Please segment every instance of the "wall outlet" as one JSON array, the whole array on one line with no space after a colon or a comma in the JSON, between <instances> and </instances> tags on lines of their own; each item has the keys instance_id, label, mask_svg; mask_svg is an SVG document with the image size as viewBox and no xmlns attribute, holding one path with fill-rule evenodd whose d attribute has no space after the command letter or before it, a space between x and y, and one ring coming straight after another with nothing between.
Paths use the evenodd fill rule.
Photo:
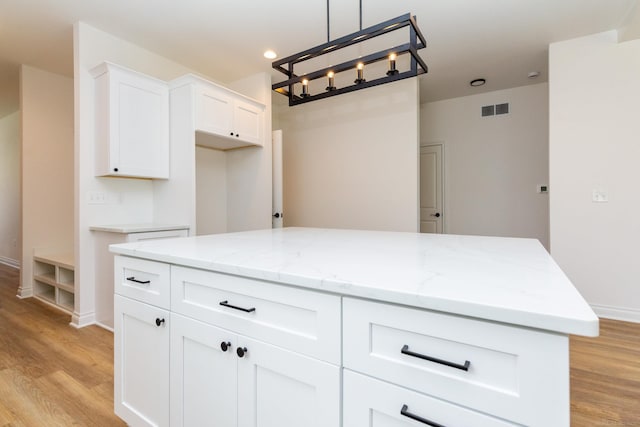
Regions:
<instances>
[{"instance_id":1,"label":"wall outlet","mask_svg":"<svg viewBox=\"0 0 640 427\"><path fill-rule=\"evenodd\" d=\"M88 204L106 204L107 202L107 197L105 193L104 192L94 191L89 191L88 193L87 191L87 196Z\"/></svg>"},{"instance_id":2,"label":"wall outlet","mask_svg":"<svg viewBox=\"0 0 640 427\"><path fill-rule=\"evenodd\" d=\"M601 189L593 189L592 196L592 202L597 203L604 203L608 202L608 195L606 191Z\"/></svg>"}]
</instances>

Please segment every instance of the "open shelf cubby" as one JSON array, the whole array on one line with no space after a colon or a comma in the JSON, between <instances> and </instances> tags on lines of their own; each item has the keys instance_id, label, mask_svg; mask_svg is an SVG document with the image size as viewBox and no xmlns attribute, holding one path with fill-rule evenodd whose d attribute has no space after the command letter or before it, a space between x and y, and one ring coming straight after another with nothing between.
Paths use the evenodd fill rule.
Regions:
<instances>
[{"instance_id":1,"label":"open shelf cubby","mask_svg":"<svg viewBox=\"0 0 640 427\"><path fill-rule=\"evenodd\" d=\"M74 258L72 254L48 254L44 255L34 255L33 282L33 296L68 313L72 313L74 308Z\"/></svg>"}]
</instances>

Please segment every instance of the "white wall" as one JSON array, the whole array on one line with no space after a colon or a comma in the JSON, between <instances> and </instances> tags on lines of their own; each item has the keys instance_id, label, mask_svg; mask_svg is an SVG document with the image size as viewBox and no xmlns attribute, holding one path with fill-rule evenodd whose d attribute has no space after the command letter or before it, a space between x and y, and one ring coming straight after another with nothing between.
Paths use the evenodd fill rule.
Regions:
<instances>
[{"instance_id":1,"label":"white wall","mask_svg":"<svg viewBox=\"0 0 640 427\"><path fill-rule=\"evenodd\" d=\"M22 260L21 284L17 294L22 297L32 296L32 268L34 251L43 252L73 252L73 232L74 208L73 185L74 176L73 161L74 128L73 119L73 79L23 65L20 72L21 119L22 197Z\"/></svg>"},{"instance_id":2,"label":"white wall","mask_svg":"<svg viewBox=\"0 0 640 427\"><path fill-rule=\"evenodd\" d=\"M454 234L486 235L537 238L547 249L549 240L548 195L536 193L536 185L548 183L548 84L538 84L423 104L421 110L421 143L444 143L444 232ZM481 106L510 103L510 114L481 117Z\"/></svg>"},{"instance_id":3,"label":"white wall","mask_svg":"<svg viewBox=\"0 0 640 427\"><path fill-rule=\"evenodd\" d=\"M278 122L283 130L284 226L302 226L404 231L418 231L418 212L419 106L418 81L414 78L383 85L279 110Z\"/></svg>"},{"instance_id":4,"label":"white wall","mask_svg":"<svg viewBox=\"0 0 640 427\"><path fill-rule=\"evenodd\" d=\"M231 232L236 231L271 228L272 185L271 181L272 173L272 95L270 74L264 73L259 73L228 84L229 88L261 102L266 106L263 132L265 136L263 148L251 147L245 149L231 150L227 152L226 164L227 168L226 176L227 190L227 231Z\"/></svg>"},{"instance_id":5,"label":"white wall","mask_svg":"<svg viewBox=\"0 0 640 427\"><path fill-rule=\"evenodd\" d=\"M625 21L626 21L620 30L620 41L628 41L638 39L640 38L640 3L636 2L632 10Z\"/></svg>"},{"instance_id":6,"label":"white wall","mask_svg":"<svg viewBox=\"0 0 640 427\"><path fill-rule=\"evenodd\" d=\"M19 268L21 255L20 242L20 215L21 211L20 184L20 113L18 111L0 118L0 263L5 264Z\"/></svg>"},{"instance_id":7,"label":"white wall","mask_svg":"<svg viewBox=\"0 0 640 427\"><path fill-rule=\"evenodd\" d=\"M74 27L75 124L76 128L75 153L76 237L76 298L72 324L79 326L94 323L97 311L109 309L110 304L101 304L96 298L95 262L105 262L96 258L94 250L96 237L88 230L91 225L145 223L154 222L154 183L150 180L119 178L94 178L94 80L88 71L106 60L166 81L193 71L181 65L83 23L77 23ZM106 194L108 203L103 205L88 205L87 193L91 191L99 191Z\"/></svg>"},{"instance_id":8,"label":"white wall","mask_svg":"<svg viewBox=\"0 0 640 427\"><path fill-rule=\"evenodd\" d=\"M638 164L640 157L640 39L617 44L617 32L611 31L550 45L550 114L551 242L552 254L585 298L600 316L640 321L640 266L638 255L640 199L639 195L640 171ZM592 198L594 189L605 192L608 197L608 203L593 203Z\"/></svg>"},{"instance_id":9,"label":"white wall","mask_svg":"<svg viewBox=\"0 0 640 427\"><path fill-rule=\"evenodd\" d=\"M227 153L223 151L200 147L196 147L195 153L196 181L196 229L198 235L214 234L227 232L227 168L226 163Z\"/></svg>"}]
</instances>

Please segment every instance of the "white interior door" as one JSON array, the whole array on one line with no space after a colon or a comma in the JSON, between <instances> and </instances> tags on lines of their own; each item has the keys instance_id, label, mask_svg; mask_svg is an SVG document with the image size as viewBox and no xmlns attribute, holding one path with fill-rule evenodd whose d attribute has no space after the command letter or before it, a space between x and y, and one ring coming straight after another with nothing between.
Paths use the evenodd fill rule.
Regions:
<instances>
[{"instance_id":1,"label":"white interior door","mask_svg":"<svg viewBox=\"0 0 640 427\"><path fill-rule=\"evenodd\" d=\"M443 144L435 144L421 146L420 151L420 232L425 233L443 233Z\"/></svg>"},{"instance_id":2,"label":"white interior door","mask_svg":"<svg viewBox=\"0 0 640 427\"><path fill-rule=\"evenodd\" d=\"M272 172L273 176L272 183L273 186L272 193L273 202L272 200L272 228L279 228L283 227L283 158L282 143L283 141L282 130L274 130L272 138Z\"/></svg>"}]
</instances>

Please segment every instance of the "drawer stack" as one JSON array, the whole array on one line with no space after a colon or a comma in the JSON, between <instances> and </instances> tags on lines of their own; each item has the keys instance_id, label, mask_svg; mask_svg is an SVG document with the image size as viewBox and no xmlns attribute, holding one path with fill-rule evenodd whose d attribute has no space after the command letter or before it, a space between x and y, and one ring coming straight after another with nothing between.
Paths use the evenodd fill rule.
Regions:
<instances>
[{"instance_id":1,"label":"drawer stack","mask_svg":"<svg viewBox=\"0 0 640 427\"><path fill-rule=\"evenodd\" d=\"M428 420L432 425L461 426L500 426L523 425L532 426L557 425L558 420L569 420L568 386L568 346L566 337L526 329L440 313L348 298L343 298L344 321L343 332L344 350L344 426L376 426L377 419L390 417L397 420L419 420ZM556 384L562 384L567 388L558 392ZM567 359L557 358L558 353L567 355Z\"/></svg>"}]
</instances>

